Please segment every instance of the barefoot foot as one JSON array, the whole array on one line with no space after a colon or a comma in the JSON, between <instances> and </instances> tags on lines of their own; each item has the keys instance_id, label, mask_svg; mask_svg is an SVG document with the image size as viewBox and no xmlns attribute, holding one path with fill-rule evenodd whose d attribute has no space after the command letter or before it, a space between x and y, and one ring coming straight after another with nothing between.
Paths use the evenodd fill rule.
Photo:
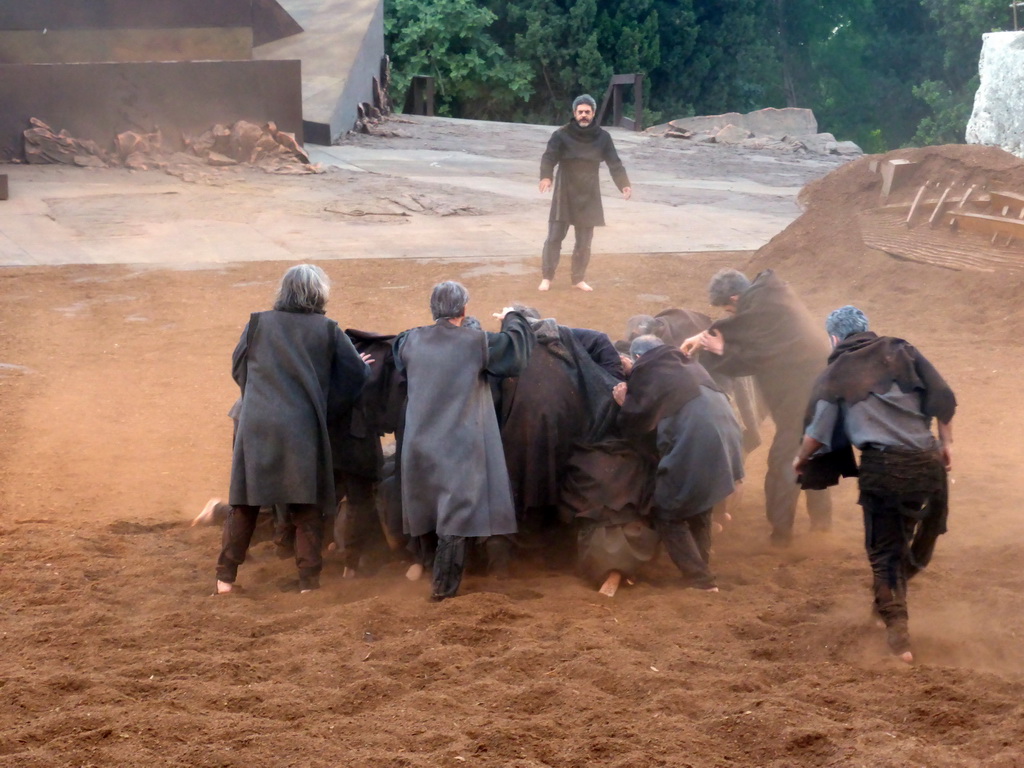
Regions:
<instances>
[{"instance_id":1,"label":"barefoot foot","mask_svg":"<svg viewBox=\"0 0 1024 768\"><path fill-rule=\"evenodd\" d=\"M355 579L357 576L356 570L350 567L346 566L343 571L342 579Z\"/></svg>"},{"instance_id":2,"label":"barefoot foot","mask_svg":"<svg viewBox=\"0 0 1024 768\"><path fill-rule=\"evenodd\" d=\"M551 282L549 279L543 279L539 285L538 290L543 292L550 290Z\"/></svg>"},{"instance_id":3,"label":"barefoot foot","mask_svg":"<svg viewBox=\"0 0 1024 768\"><path fill-rule=\"evenodd\" d=\"M599 593L609 598L614 597L622 581L622 573L618 571L611 571L602 585L599 590Z\"/></svg>"},{"instance_id":4,"label":"barefoot foot","mask_svg":"<svg viewBox=\"0 0 1024 768\"><path fill-rule=\"evenodd\" d=\"M216 580L216 594L218 595L229 594L234 591L234 587L233 583L225 582L220 580Z\"/></svg>"},{"instance_id":5,"label":"barefoot foot","mask_svg":"<svg viewBox=\"0 0 1024 768\"><path fill-rule=\"evenodd\" d=\"M411 581L416 581L420 579L424 572L424 568L422 564L414 563L406 570L406 578Z\"/></svg>"},{"instance_id":6,"label":"barefoot foot","mask_svg":"<svg viewBox=\"0 0 1024 768\"><path fill-rule=\"evenodd\" d=\"M204 525L213 523L216 506L222 503L221 499L213 498L208 501L201 512L191 521L190 528L200 524Z\"/></svg>"},{"instance_id":7,"label":"barefoot foot","mask_svg":"<svg viewBox=\"0 0 1024 768\"><path fill-rule=\"evenodd\" d=\"M591 292L595 290L584 281L580 281L573 286L582 291L587 292Z\"/></svg>"}]
</instances>

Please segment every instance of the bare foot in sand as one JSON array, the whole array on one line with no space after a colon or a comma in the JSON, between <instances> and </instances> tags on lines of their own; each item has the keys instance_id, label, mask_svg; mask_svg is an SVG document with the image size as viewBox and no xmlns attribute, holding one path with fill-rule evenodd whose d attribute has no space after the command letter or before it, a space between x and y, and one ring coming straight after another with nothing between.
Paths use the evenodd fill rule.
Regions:
<instances>
[{"instance_id":1,"label":"bare foot in sand","mask_svg":"<svg viewBox=\"0 0 1024 768\"><path fill-rule=\"evenodd\" d=\"M411 581L416 581L420 579L424 572L423 564L414 563L406 570L406 578Z\"/></svg>"},{"instance_id":2,"label":"bare foot in sand","mask_svg":"<svg viewBox=\"0 0 1024 768\"><path fill-rule=\"evenodd\" d=\"M609 598L614 597L622 581L622 573L618 571L611 571L602 585L599 590L599 593Z\"/></svg>"},{"instance_id":3,"label":"bare foot in sand","mask_svg":"<svg viewBox=\"0 0 1024 768\"><path fill-rule=\"evenodd\" d=\"M216 585L216 595L230 594L234 589L234 585L231 583L217 580Z\"/></svg>"},{"instance_id":4,"label":"bare foot in sand","mask_svg":"<svg viewBox=\"0 0 1024 768\"><path fill-rule=\"evenodd\" d=\"M347 566L343 569L343 579L355 579L357 576L356 570L352 568Z\"/></svg>"},{"instance_id":5,"label":"bare foot in sand","mask_svg":"<svg viewBox=\"0 0 1024 768\"><path fill-rule=\"evenodd\" d=\"M898 658L902 661L908 664L912 664L914 660L912 652L908 650L898 655Z\"/></svg>"},{"instance_id":6,"label":"bare foot in sand","mask_svg":"<svg viewBox=\"0 0 1024 768\"><path fill-rule=\"evenodd\" d=\"M549 279L542 279L542 280L537 290L544 292L550 290L551 282Z\"/></svg>"},{"instance_id":7,"label":"bare foot in sand","mask_svg":"<svg viewBox=\"0 0 1024 768\"><path fill-rule=\"evenodd\" d=\"M215 508L222 503L221 499L213 498L207 502L202 511L192 520L190 527L194 527L197 525L206 525L212 523L214 518Z\"/></svg>"},{"instance_id":8,"label":"bare foot in sand","mask_svg":"<svg viewBox=\"0 0 1024 768\"><path fill-rule=\"evenodd\" d=\"M573 286L582 291L587 292L591 292L595 290L584 281L580 281Z\"/></svg>"}]
</instances>

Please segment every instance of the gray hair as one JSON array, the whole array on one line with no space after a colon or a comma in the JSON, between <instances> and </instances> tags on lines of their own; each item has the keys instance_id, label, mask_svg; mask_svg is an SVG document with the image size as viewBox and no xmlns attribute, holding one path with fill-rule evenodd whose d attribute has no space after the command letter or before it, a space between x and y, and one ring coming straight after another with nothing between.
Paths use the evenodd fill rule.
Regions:
<instances>
[{"instance_id":1,"label":"gray hair","mask_svg":"<svg viewBox=\"0 0 1024 768\"><path fill-rule=\"evenodd\" d=\"M273 309L286 312L323 314L330 294L330 280L321 268L310 264L301 264L292 267L286 271L280 282Z\"/></svg>"},{"instance_id":2,"label":"gray hair","mask_svg":"<svg viewBox=\"0 0 1024 768\"><path fill-rule=\"evenodd\" d=\"M731 268L725 268L718 271L712 278L708 286L709 302L712 306L724 306L730 303L731 297L741 295L751 286L751 282L743 273Z\"/></svg>"},{"instance_id":3,"label":"gray hair","mask_svg":"<svg viewBox=\"0 0 1024 768\"><path fill-rule=\"evenodd\" d=\"M846 305L831 312L825 322L826 332L831 336L835 336L841 341L852 335L868 331L868 318L860 309L852 305Z\"/></svg>"},{"instance_id":4,"label":"gray hair","mask_svg":"<svg viewBox=\"0 0 1024 768\"><path fill-rule=\"evenodd\" d=\"M666 345L664 341L658 337L651 334L645 334L637 337L631 342L629 352L631 358L635 360L642 355L657 347Z\"/></svg>"},{"instance_id":5,"label":"gray hair","mask_svg":"<svg viewBox=\"0 0 1024 768\"><path fill-rule=\"evenodd\" d=\"M433 289L430 300L430 307L434 320L462 317L465 312L465 308L469 298L469 292L463 285L455 281L445 281L436 285Z\"/></svg>"},{"instance_id":6,"label":"gray hair","mask_svg":"<svg viewBox=\"0 0 1024 768\"><path fill-rule=\"evenodd\" d=\"M596 111L597 106L594 98L589 94L582 94L575 98L572 104L572 110L574 113L578 106L582 104L587 104Z\"/></svg>"}]
</instances>

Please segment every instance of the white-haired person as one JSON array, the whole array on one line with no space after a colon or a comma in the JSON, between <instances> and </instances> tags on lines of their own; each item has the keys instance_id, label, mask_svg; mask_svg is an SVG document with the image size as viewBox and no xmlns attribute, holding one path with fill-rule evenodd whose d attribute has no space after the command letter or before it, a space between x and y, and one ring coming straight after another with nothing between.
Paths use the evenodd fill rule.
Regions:
<instances>
[{"instance_id":1,"label":"white-haired person","mask_svg":"<svg viewBox=\"0 0 1024 768\"><path fill-rule=\"evenodd\" d=\"M244 562L261 506L282 505L286 524L295 528L295 556L301 592L319 588L325 515L336 504L328 423L350 408L368 376L368 365L335 321L326 317L325 309L330 293L330 281L318 266L303 264L289 268L281 279L273 309L252 314L233 353L232 374L241 391L228 501L232 505L224 524L222 549L217 564L216 594L233 592L239 565Z\"/></svg>"},{"instance_id":2,"label":"white-haired person","mask_svg":"<svg viewBox=\"0 0 1024 768\"><path fill-rule=\"evenodd\" d=\"M400 333L394 344L396 368L406 376L408 394L399 462L404 533L421 543L436 533L431 599L438 601L456 596L462 581L469 539L516 534L517 526L507 468L488 376L517 376L527 365L535 337L525 316L509 307L497 315L503 323L497 334L465 326L468 292L462 284L448 280L433 287L429 304L435 323ZM413 573L429 563L429 554L422 546Z\"/></svg>"}]
</instances>

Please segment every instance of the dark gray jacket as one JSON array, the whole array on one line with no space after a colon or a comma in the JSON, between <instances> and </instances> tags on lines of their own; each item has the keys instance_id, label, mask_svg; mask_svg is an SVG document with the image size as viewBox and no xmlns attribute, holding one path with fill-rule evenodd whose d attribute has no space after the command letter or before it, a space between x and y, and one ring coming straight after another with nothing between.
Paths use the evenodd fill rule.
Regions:
<instances>
[{"instance_id":1,"label":"dark gray jacket","mask_svg":"<svg viewBox=\"0 0 1024 768\"><path fill-rule=\"evenodd\" d=\"M335 505L329 421L351 407L368 374L368 368L336 322L320 314L273 311L255 313L243 331L233 355L233 377L243 391L233 455L229 500L232 505L319 504L325 512ZM248 332L255 320L255 332Z\"/></svg>"}]
</instances>

